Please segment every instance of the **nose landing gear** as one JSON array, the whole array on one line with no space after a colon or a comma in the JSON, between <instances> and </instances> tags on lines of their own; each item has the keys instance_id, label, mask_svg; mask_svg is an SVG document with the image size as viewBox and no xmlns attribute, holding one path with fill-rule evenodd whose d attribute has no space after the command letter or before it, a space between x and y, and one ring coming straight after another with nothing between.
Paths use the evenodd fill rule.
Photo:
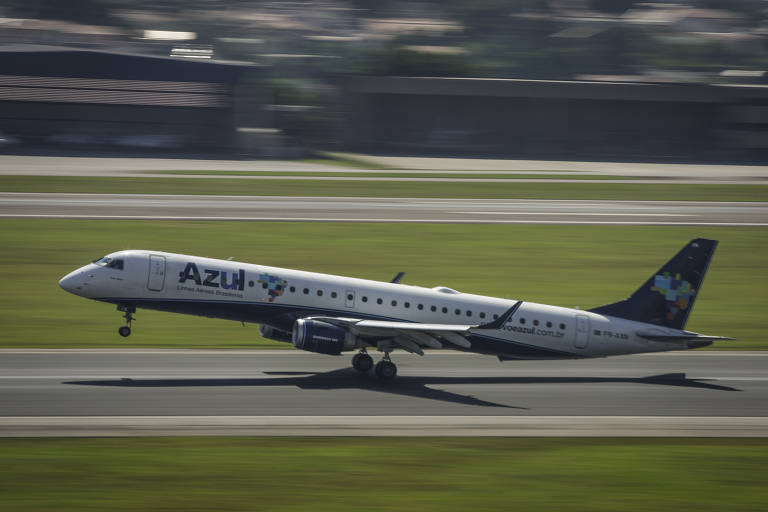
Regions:
<instances>
[{"instance_id":1,"label":"nose landing gear","mask_svg":"<svg viewBox=\"0 0 768 512\"><path fill-rule=\"evenodd\" d=\"M131 324L134 319L133 315L136 311L135 307L118 305L117 307L118 311L124 312L123 318L126 320L126 325L119 328L118 332L122 337L126 337L130 336L131 332Z\"/></svg>"}]
</instances>

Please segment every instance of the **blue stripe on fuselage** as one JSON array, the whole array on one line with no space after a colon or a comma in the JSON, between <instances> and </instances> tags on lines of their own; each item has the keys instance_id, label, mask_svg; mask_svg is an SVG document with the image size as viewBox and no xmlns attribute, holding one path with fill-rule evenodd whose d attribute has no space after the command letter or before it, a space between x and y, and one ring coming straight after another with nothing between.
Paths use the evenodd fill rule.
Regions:
<instances>
[{"instance_id":1,"label":"blue stripe on fuselage","mask_svg":"<svg viewBox=\"0 0 768 512\"><path fill-rule=\"evenodd\" d=\"M309 316L323 315L377 320L404 321L400 318L383 316L349 310L270 303L238 301L203 300L195 299L99 298L100 301L148 309L231 320L242 322L265 324L290 332L296 319ZM464 351L524 359L562 359L583 358L581 355L541 347L485 335L472 334L467 338L472 344L472 350Z\"/></svg>"}]
</instances>

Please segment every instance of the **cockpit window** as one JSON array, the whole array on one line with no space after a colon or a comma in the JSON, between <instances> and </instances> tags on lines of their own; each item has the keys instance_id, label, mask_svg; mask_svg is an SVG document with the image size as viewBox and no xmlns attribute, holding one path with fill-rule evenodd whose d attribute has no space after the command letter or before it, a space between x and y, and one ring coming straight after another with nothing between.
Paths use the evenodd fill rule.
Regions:
<instances>
[{"instance_id":1,"label":"cockpit window","mask_svg":"<svg viewBox=\"0 0 768 512\"><path fill-rule=\"evenodd\" d=\"M109 257L105 257L98 260L93 261L94 264L101 266L115 269L120 270L124 270L124 260Z\"/></svg>"}]
</instances>

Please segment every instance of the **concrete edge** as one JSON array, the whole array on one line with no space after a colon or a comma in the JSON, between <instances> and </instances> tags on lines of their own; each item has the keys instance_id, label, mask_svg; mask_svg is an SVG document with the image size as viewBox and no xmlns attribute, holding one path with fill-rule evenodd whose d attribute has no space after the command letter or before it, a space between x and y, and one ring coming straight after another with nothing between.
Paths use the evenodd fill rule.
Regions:
<instances>
[{"instance_id":1,"label":"concrete edge","mask_svg":"<svg viewBox=\"0 0 768 512\"><path fill-rule=\"evenodd\" d=\"M289 416L96 416L92 417L0 417L0 437L101 437L146 436L353 436L361 437L402 436L416 437L433 436L576 437L738 437L762 438L768 437L768 417L574 416Z\"/></svg>"}]
</instances>

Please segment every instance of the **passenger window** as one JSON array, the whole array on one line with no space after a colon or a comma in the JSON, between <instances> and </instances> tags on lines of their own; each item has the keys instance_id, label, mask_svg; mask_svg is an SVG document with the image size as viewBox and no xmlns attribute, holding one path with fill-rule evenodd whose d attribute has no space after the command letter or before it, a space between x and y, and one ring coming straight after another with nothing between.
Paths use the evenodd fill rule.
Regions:
<instances>
[{"instance_id":1,"label":"passenger window","mask_svg":"<svg viewBox=\"0 0 768 512\"><path fill-rule=\"evenodd\" d=\"M396 300L392 300L391 303L392 306L397 306L397 302Z\"/></svg>"},{"instance_id":2,"label":"passenger window","mask_svg":"<svg viewBox=\"0 0 768 512\"><path fill-rule=\"evenodd\" d=\"M550 328L552 327L552 322L549 322L549 320L546 324L547 327Z\"/></svg>"},{"instance_id":3,"label":"passenger window","mask_svg":"<svg viewBox=\"0 0 768 512\"><path fill-rule=\"evenodd\" d=\"M565 330L566 327L565 324L561 323L559 326L561 330Z\"/></svg>"},{"instance_id":4,"label":"passenger window","mask_svg":"<svg viewBox=\"0 0 768 512\"><path fill-rule=\"evenodd\" d=\"M377 298L377 304L382 304L383 302L384 301L380 298Z\"/></svg>"},{"instance_id":5,"label":"passenger window","mask_svg":"<svg viewBox=\"0 0 768 512\"><path fill-rule=\"evenodd\" d=\"M520 318L519 323L521 324L525 324L526 322L525 318Z\"/></svg>"},{"instance_id":6,"label":"passenger window","mask_svg":"<svg viewBox=\"0 0 768 512\"><path fill-rule=\"evenodd\" d=\"M255 284L253 280L251 280L248 282L248 286L250 287L253 287Z\"/></svg>"},{"instance_id":7,"label":"passenger window","mask_svg":"<svg viewBox=\"0 0 768 512\"><path fill-rule=\"evenodd\" d=\"M472 315L472 312L469 310L466 311L466 316L469 317L473 316Z\"/></svg>"},{"instance_id":8,"label":"passenger window","mask_svg":"<svg viewBox=\"0 0 768 512\"><path fill-rule=\"evenodd\" d=\"M436 312L437 309L435 305L432 305L430 308L430 309L432 312Z\"/></svg>"},{"instance_id":9,"label":"passenger window","mask_svg":"<svg viewBox=\"0 0 768 512\"><path fill-rule=\"evenodd\" d=\"M308 288L304 288L303 291L304 294L308 294L309 293L309 289Z\"/></svg>"},{"instance_id":10,"label":"passenger window","mask_svg":"<svg viewBox=\"0 0 768 512\"><path fill-rule=\"evenodd\" d=\"M367 296L363 296L362 298L362 302L367 302L368 300Z\"/></svg>"},{"instance_id":11,"label":"passenger window","mask_svg":"<svg viewBox=\"0 0 768 512\"><path fill-rule=\"evenodd\" d=\"M498 319L499 314L498 316L498 314L493 314L493 319L495 319L493 320Z\"/></svg>"},{"instance_id":12,"label":"passenger window","mask_svg":"<svg viewBox=\"0 0 768 512\"><path fill-rule=\"evenodd\" d=\"M480 318L483 319L487 316L486 315L484 312L480 312L479 315Z\"/></svg>"},{"instance_id":13,"label":"passenger window","mask_svg":"<svg viewBox=\"0 0 768 512\"><path fill-rule=\"evenodd\" d=\"M336 293L335 291L331 293L331 297L333 298L337 298L337 291Z\"/></svg>"},{"instance_id":14,"label":"passenger window","mask_svg":"<svg viewBox=\"0 0 768 512\"><path fill-rule=\"evenodd\" d=\"M409 302L405 302L404 305L405 308L410 308L410 304Z\"/></svg>"},{"instance_id":15,"label":"passenger window","mask_svg":"<svg viewBox=\"0 0 768 512\"><path fill-rule=\"evenodd\" d=\"M353 301L354 299L354 295L350 293L351 294L347 294L347 300L349 301Z\"/></svg>"},{"instance_id":16,"label":"passenger window","mask_svg":"<svg viewBox=\"0 0 768 512\"><path fill-rule=\"evenodd\" d=\"M448 308L446 307L442 307L442 311L443 313L447 313L448 312Z\"/></svg>"},{"instance_id":17,"label":"passenger window","mask_svg":"<svg viewBox=\"0 0 768 512\"><path fill-rule=\"evenodd\" d=\"M460 315L461 314L461 310L457 308L456 310L455 308L455 313L456 315Z\"/></svg>"},{"instance_id":18,"label":"passenger window","mask_svg":"<svg viewBox=\"0 0 768 512\"><path fill-rule=\"evenodd\" d=\"M539 321L538 320L534 320L533 323L534 326L538 326L539 325Z\"/></svg>"},{"instance_id":19,"label":"passenger window","mask_svg":"<svg viewBox=\"0 0 768 512\"><path fill-rule=\"evenodd\" d=\"M295 286L291 286L290 288L290 292L292 292L292 293L296 291L296 290Z\"/></svg>"},{"instance_id":20,"label":"passenger window","mask_svg":"<svg viewBox=\"0 0 768 512\"><path fill-rule=\"evenodd\" d=\"M423 304L418 304L417 309L419 310L423 310L424 307Z\"/></svg>"},{"instance_id":21,"label":"passenger window","mask_svg":"<svg viewBox=\"0 0 768 512\"><path fill-rule=\"evenodd\" d=\"M323 291L321 290L317 290L317 296L321 296L323 295Z\"/></svg>"}]
</instances>

